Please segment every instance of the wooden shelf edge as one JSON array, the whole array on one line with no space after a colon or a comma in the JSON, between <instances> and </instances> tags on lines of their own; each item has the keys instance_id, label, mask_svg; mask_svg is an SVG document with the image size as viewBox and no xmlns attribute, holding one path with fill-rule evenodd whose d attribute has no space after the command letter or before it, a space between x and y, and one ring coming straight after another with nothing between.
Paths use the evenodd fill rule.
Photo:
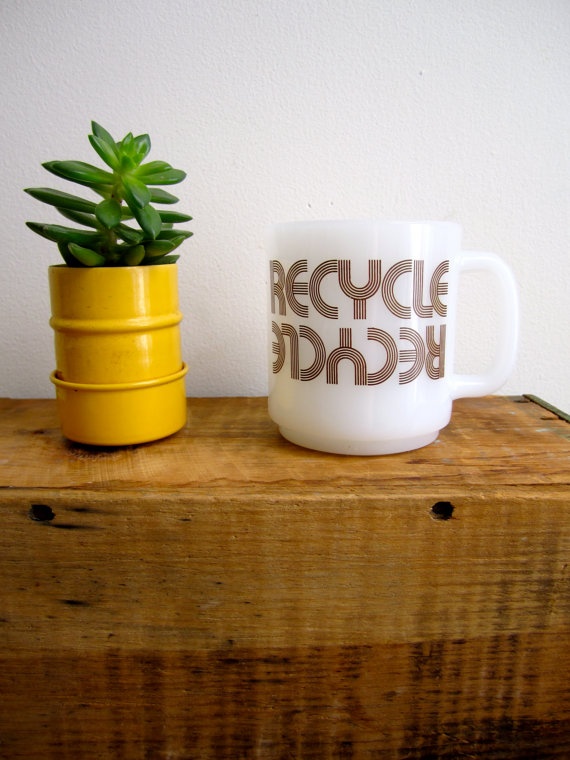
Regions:
<instances>
[{"instance_id":1,"label":"wooden shelf edge","mask_svg":"<svg viewBox=\"0 0 570 760\"><path fill-rule=\"evenodd\" d=\"M566 422L570 422L570 414L564 412L548 402L533 394L523 394L523 397L547 410L551 412Z\"/></svg>"}]
</instances>

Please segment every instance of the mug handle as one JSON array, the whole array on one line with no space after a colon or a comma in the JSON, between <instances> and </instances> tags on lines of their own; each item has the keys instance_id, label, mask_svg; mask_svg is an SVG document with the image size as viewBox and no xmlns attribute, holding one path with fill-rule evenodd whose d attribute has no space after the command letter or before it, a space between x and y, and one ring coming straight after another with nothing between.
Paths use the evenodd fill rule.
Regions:
<instances>
[{"instance_id":1,"label":"mug handle","mask_svg":"<svg viewBox=\"0 0 570 760\"><path fill-rule=\"evenodd\" d=\"M480 251L462 251L457 261L459 275L464 272L487 270L496 275L499 281L500 289L498 327L498 346L493 366L485 373L477 375L465 374L452 374L450 378L450 390L452 399L487 395L497 390L505 383L513 369L516 359L519 325L519 310L518 291L514 275L506 263L496 253Z\"/></svg>"}]
</instances>

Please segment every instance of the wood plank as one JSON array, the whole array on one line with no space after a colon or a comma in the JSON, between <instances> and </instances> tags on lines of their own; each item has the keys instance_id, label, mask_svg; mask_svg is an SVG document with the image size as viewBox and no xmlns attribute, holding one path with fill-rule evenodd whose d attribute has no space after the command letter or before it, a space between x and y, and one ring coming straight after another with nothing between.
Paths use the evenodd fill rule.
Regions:
<instances>
[{"instance_id":1,"label":"wood plank","mask_svg":"<svg viewBox=\"0 0 570 760\"><path fill-rule=\"evenodd\" d=\"M31 520L21 493L3 497L3 614L9 621L3 640L8 652L24 647L106 648L111 642L123 648L179 648L181 639L194 649L217 648L230 639L244 646L326 645L484 636L498 632L567 631L570 616L570 528L568 495L556 490L537 502L495 491L472 497L453 491L454 516L449 521L434 520L430 509L438 496L397 495L312 498L297 500L242 497L238 499L190 499L174 495L125 493L95 496L81 492L46 498L56 517L46 525Z\"/></svg>"},{"instance_id":2,"label":"wood plank","mask_svg":"<svg viewBox=\"0 0 570 760\"><path fill-rule=\"evenodd\" d=\"M570 425L555 413L527 400L494 397L458 402L451 424L429 448L388 457L339 457L300 449L282 440L268 418L264 399L189 399L190 421L182 433L152 445L101 450L69 444L59 436L53 401L0 401L0 512L2 519L0 622L0 758L54 758L199 759L332 758L565 758L570 756Z\"/></svg>"},{"instance_id":3,"label":"wood plank","mask_svg":"<svg viewBox=\"0 0 570 760\"><path fill-rule=\"evenodd\" d=\"M204 489L273 489L332 490L358 482L359 488L421 487L427 481L440 484L464 484L466 488L491 485L569 484L568 422L524 398L488 397L484 399L462 399L455 404L452 422L431 446L403 454L381 457L347 457L323 454L298 447L283 440L266 412L266 399L189 399L189 421L183 432L152 444L120 448L101 448L76 445L64 440L58 429L54 401L0 401L0 486L107 489L139 488Z\"/></svg>"},{"instance_id":4,"label":"wood plank","mask_svg":"<svg viewBox=\"0 0 570 760\"><path fill-rule=\"evenodd\" d=\"M65 760L104 758L310 758L316 760L339 758L491 758L527 759L568 758L570 747L570 718L560 704L568 704L568 689L562 684L561 670L569 665L558 636L499 634L488 639L444 640L405 644L291 647L266 651L228 645L212 652L146 650L126 652L111 647L100 653L58 652L17 660L18 678L12 678L8 699L1 708L8 716L2 738L10 758L58 758Z\"/></svg>"}]
</instances>

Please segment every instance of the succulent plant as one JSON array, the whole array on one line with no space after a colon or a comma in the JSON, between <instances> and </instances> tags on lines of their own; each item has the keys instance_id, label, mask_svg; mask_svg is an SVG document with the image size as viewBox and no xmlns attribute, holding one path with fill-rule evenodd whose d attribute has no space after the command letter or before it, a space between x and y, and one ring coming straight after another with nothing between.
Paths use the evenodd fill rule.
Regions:
<instances>
[{"instance_id":1,"label":"succulent plant","mask_svg":"<svg viewBox=\"0 0 570 760\"><path fill-rule=\"evenodd\" d=\"M173 263L179 257L171 254L192 232L173 228L175 224L191 221L191 216L171 210L157 210L153 204L173 204L179 201L177 197L156 186L177 184L183 180L187 174L163 161L143 162L149 153L151 145L149 135L143 134L135 137L131 132L118 142L99 124L93 122L89 140L93 148L109 168L103 169L81 161L52 161L42 164L51 174L90 188L102 199L95 201L50 188L26 188L26 192L36 199L55 207L66 219L82 226L81 228L54 224L27 222L27 226L41 236L56 243L66 264L73 267L128 266ZM126 223L132 220L139 228Z\"/></svg>"}]
</instances>

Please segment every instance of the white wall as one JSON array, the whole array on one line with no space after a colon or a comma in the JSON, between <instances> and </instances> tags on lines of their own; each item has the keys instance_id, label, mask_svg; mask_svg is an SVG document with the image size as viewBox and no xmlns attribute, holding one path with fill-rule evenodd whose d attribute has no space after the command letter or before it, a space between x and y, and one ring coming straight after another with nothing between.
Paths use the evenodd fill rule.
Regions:
<instances>
[{"instance_id":1,"label":"white wall","mask_svg":"<svg viewBox=\"0 0 570 760\"><path fill-rule=\"evenodd\" d=\"M25 220L54 221L53 211L22 193L21 187L55 184L39 163L51 159L98 160L86 140L92 118L121 138L127 131L151 133L152 156L187 170L189 179L177 188L180 209L192 212L194 236L186 245L180 265L184 352L189 364L188 395L258 395L266 393L266 269L263 239L265 225L275 220L358 217L455 219L463 223L465 247L496 250L512 265L521 289L522 329L518 367L501 393L533 392L570 411L570 353L568 349L570 260L570 7L568 0L134 0L129 4L106 0L5 0L0 4L1 128L1 203L3 262L1 270L0 396L53 397L48 377L53 364L46 277L47 264L60 262L55 247L24 228ZM492 308L481 279L463 287L470 303L465 309L461 369L472 371L482 364L493 342ZM476 317L475 304L488 308L489 318Z\"/></svg>"}]
</instances>

